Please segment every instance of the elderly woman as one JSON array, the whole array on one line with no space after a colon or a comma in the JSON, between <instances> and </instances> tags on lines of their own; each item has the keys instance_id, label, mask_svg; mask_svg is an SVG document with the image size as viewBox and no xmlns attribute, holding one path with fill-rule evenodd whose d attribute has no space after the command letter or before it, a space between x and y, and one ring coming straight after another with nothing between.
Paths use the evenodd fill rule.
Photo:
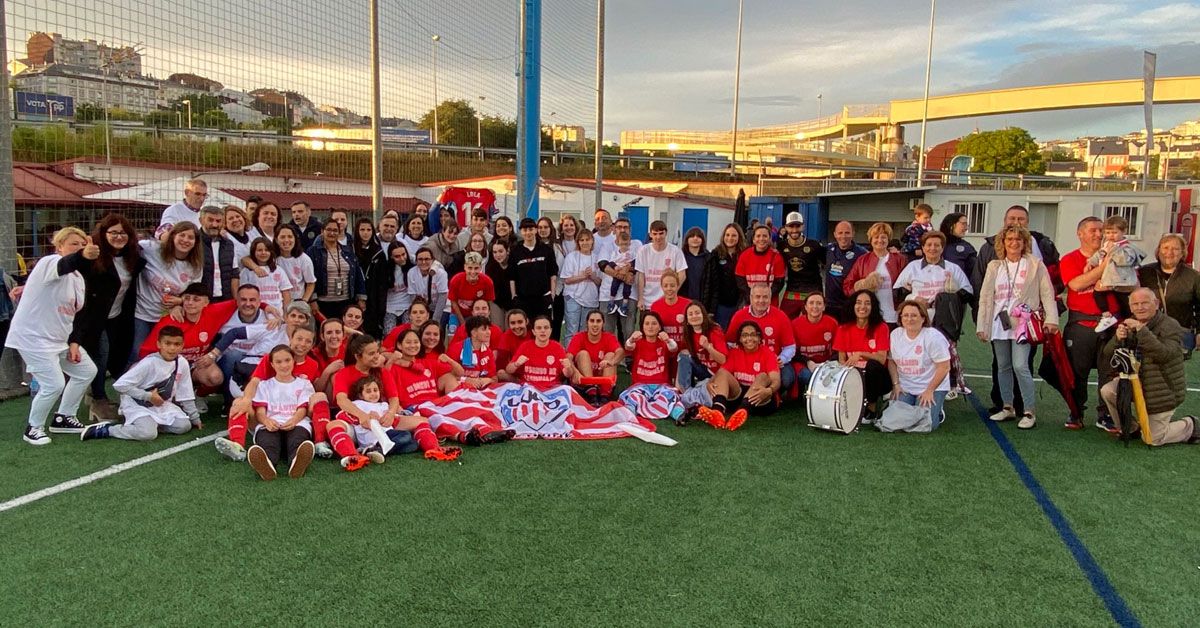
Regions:
<instances>
[{"instance_id":1,"label":"elderly woman","mask_svg":"<svg viewBox=\"0 0 1200 628\"><path fill-rule=\"evenodd\" d=\"M1184 328L1183 347L1189 356L1195 345L1197 323L1200 319L1200 273L1182 262L1186 243L1183 237L1177 234L1166 234L1160 239L1156 252L1157 262L1142 266L1138 273L1139 283L1154 292L1166 313Z\"/></svg>"},{"instance_id":2,"label":"elderly woman","mask_svg":"<svg viewBox=\"0 0 1200 628\"><path fill-rule=\"evenodd\" d=\"M921 235L920 242L922 257L910 262L895 280L895 296L897 304L910 297L926 306L933 327L944 335L951 345L953 388L959 392L969 392L963 379L961 365L957 353L956 344L961 335L962 323L967 304L972 297L972 286L964 270L944 257L948 237L939 231L931 231Z\"/></svg>"},{"instance_id":3,"label":"elderly woman","mask_svg":"<svg viewBox=\"0 0 1200 628\"><path fill-rule=\"evenodd\" d=\"M998 367L997 377L1003 403L1001 410L989 417L992 421L1003 421L1015 418L1013 381L1014 373L1022 395L1024 411L1017 427L1030 430L1037 424L1034 409L1036 398L1032 373L1029 365L1032 345L1020 341L1024 319L1019 312L1042 312L1046 317L1044 327L1049 334L1057 331L1058 313L1053 287L1046 266L1033 255L1030 232L1023 227L1011 225L1003 228L995 239L1000 257L988 264L981 287L976 332L981 341L990 342Z\"/></svg>"},{"instance_id":4,"label":"elderly woman","mask_svg":"<svg viewBox=\"0 0 1200 628\"><path fill-rule=\"evenodd\" d=\"M922 302L911 300L902 303L899 309L900 326L890 334L891 351L888 361L888 368L893 385L891 395L892 400L930 409L931 429L937 429L943 418L943 404L950 387L949 379L950 359L949 342L941 333L930 327L931 321L927 308ZM881 429L892 430L882 425L886 420L881 422Z\"/></svg>"},{"instance_id":5,"label":"elderly woman","mask_svg":"<svg viewBox=\"0 0 1200 628\"><path fill-rule=\"evenodd\" d=\"M867 232L870 250L856 260L843 282L843 290L847 297L860 290L870 290L878 302L884 321L894 328L897 322L893 291L895 281L907 263L907 259L904 255L890 252L888 247L893 231L891 226L880 221L872 225Z\"/></svg>"}]
</instances>

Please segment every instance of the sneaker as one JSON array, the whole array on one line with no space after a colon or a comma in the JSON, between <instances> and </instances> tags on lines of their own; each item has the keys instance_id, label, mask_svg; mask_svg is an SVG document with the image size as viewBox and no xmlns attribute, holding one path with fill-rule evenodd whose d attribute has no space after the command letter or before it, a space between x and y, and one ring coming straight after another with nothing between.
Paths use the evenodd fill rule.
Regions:
<instances>
[{"instance_id":1,"label":"sneaker","mask_svg":"<svg viewBox=\"0 0 1200 628\"><path fill-rule=\"evenodd\" d=\"M86 427L83 423L79 422L75 417L56 413L52 419L48 431L51 433L59 433L78 434L83 432Z\"/></svg>"},{"instance_id":2,"label":"sneaker","mask_svg":"<svg viewBox=\"0 0 1200 628\"><path fill-rule=\"evenodd\" d=\"M483 443L481 435L478 427L472 427L464 436L462 442L470 446L481 446Z\"/></svg>"},{"instance_id":3,"label":"sneaker","mask_svg":"<svg viewBox=\"0 0 1200 628\"><path fill-rule=\"evenodd\" d=\"M1036 426L1036 416L1031 412L1024 412L1022 417L1018 423L1018 429L1030 429Z\"/></svg>"},{"instance_id":4,"label":"sneaker","mask_svg":"<svg viewBox=\"0 0 1200 628\"><path fill-rule=\"evenodd\" d=\"M618 311L618 302L614 301L610 303L607 309L607 314L612 315L617 315Z\"/></svg>"},{"instance_id":5,"label":"sneaker","mask_svg":"<svg viewBox=\"0 0 1200 628\"><path fill-rule=\"evenodd\" d=\"M1112 418L1107 416L1100 416L1097 420L1095 424L1096 427L1110 434L1119 434L1120 430L1116 425Z\"/></svg>"},{"instance_id":6,"label":"sneaker","mask_svg":"<svg viewBox=\"0 0 1200 628\"><path fill-rule=\"evenodd\" d=\"M687 425L698 417L700 406L693 406L686 409L682 415L677 419L674 422L676 426L682 427Z\"/></svg>"},{"instance_id":7,"label":"sneaker","mask_svg":"<svg viewBox=\"0 0 1200 628\"><path fill-rule=\"evenodd\" d=\"M51 439L47 434L44 427L27 426L24 431L23 440L29 444L37 446L46 445L51 443Z\"/></svg>"},{"instance_id":8,"label":"sneaker","mask_svg":"<svg viewBox=\"0 0 1200 628\"><path fill-rule=\"evenodd\" d=\"M734 431L740 428L744 424L748 417L748 411L744 408L740 408L730 416L724 428L730 431Z\"/></svg>"},{"instance_id":9,"label":"sneaker","mask_svg":"<svg viewBox=\"0 0 1200 628\"><path fill-rule=\"evenodd\" d=\"M956 389L952 389L947 392L945 399L946 401L957 399L959 396L959 391Z\"/></svg>"},{"instance_id":10,"label":"sneaker","mask_svg":"<svg viewBox=\"0 0 1200 628\"><path fill-rule=\"evenodd\" d=\"M361 455L345 456L341 459L340 464L346 471L351 472L356 471L368 465L371 461L365 456Z\"/></svg>"},{"instance_id":11,"label":"sneaker","mask_svg":"<svg viewBox=\"0 0 1200 628\"><path fill-rule=\"evenodd\" d=\"M322 459L332 459L334 456L334 452L331 446L325 442L315 443L315 457Z\"/></svg>"},{"instance_id":12,"label":"sneaker","mask_svg":"<svg viewBox=\"0 0 1200 628\"><path fill-rule=\"evenodd\" d=\"M223 437L219 437L214 441L214 445L217 451L223 456L232 461L237 462L245 461L247 458L247 453L244 446L229 439Z\"/></svg>"},{"instance_id":13,"label":"sneaker","mask_svg":"<svg viewBox=\"0 0 1200 628\"><path fill-rule=\"evenodd\" d=\"M1193 426L1192 433L1185 443L1189 444L1195 444L1200 443L1200 420L1199 422L1196 416L1188 415L1182 418L1191 421Z\"/></svg>"},{"instance_id":14,"label":"sneaker","mask_svg":"<svg viewBox=\"0 0 1200 628\"><path fill-rule=\"evenodd\" d=\"M617 302L617 315L623 318L627 318L629 315L629 310L628 305L625 301Z\"/></svg>"},{"instance_id":15,"label":"sneaker","mask_svg":"<svg viewBox=\"0 0 1200 628\"><path fill-rule=\"evenodd\" d=\"M1110 313L1105 312L1101 317L1095 328L1095 333L1102 333L1118 323L1117 319Z\"/></svg>"},{"instance_id":16,"label":"sneaker","mask_svg":"<svg viewBox=\"0 0 1200 628\"><path fill-rule=\"evenodd\" d=\"M482 444L487 445L504 443L513 439L516 435L516 431L511 429L506 429L502 430L493 430L482 435Z\"/></svg>"},{"instance_id":17,"label":"sneaker","mask_svg":"<svg viewBox=\"0 0 1200 628\"><path fill-rule=\"evenodd\" d=\"M1004 407L997 412L989 416L989 420L996 422L1007 421L1016 417L1016 413L1012 407Z\"/></svg>"},{"instance_id":18,"label":"sneaker","mask_svg":"<svg viewBox=\"0 0 1200 628\"><path fill-rule=\"evenodd\" d=\"M204 415L208 413L209 407L206 400L202 398L197 398L194 402L196 406L197 410L199 414Z\"/></svg>"},{"instance_id":19,"label":"sneaker","mask_svg":"<svg viewBox=\"0 0 1200 628\"><path fill-rule=\"evenodd\" d=\"M461 454L461 449L457 447L438 447L438 448L425 451L424 457L429 460L443 461L448 462L457 460Z\"/></svg>"},{"instance_id":20,"label":"sneaker","mask_svg":"<svg viewBox=\"0 0 1200 628\"><path fill-rule=\"evenodd\" d=\"M726 418L721 412L711 408L701 406L697 408L697 417L702 421L717 429L724 429L726 426Z\"/></svg>"},{"instance_id":21,"label":"sneaker","mask_svg":"<svg viewBox=\"0 0 1200 628\"><path fill-rule=\"evenodd\" d=\"M288 474L291 479L298 479L303 477L314 456L315 450L313 443L310 441L304 441L298 448L290 463Z\"/></svg>"},{"instance_id":22,"label":"sneaker","mask_svg":"<svg viewBox=\"0 0 1200 628\"><path fill-rule=\"evenodd\" d=\"M1084 425L1080 419L1074 417L1070 417L1064 424L1064 428L1072 430L1079 430L1083 429Z\"/></svg>"},{"instance_id":23,"label":"sneaker","mask_svg":"<svg viewBox=\"0 0 1200 628\"><path fill-rule=\"evenodd\" d=\"M96 422L113 422L117 420L117 413L116 408L110 400L106 399L94 399L89 406L89 420Z\"/></svg>"},{"instance_id":24,"label":"sneaker","mask_svg":"<svg viewBox=\"0 0 1200 628\"><path fill-rule=\"evenodd\" d=\"M386 459L379 444L376 444L362 451L362 455L366 456L372 464L383 464Z\"/></svg>"},{"instance_id":25,"label":"sneaker","mask_svg":"<svg viewBox=\"0 0 1200 628\"><path fill-rule=\"evenodd\" d=\"M80 440L84 441L107 438L111 436L109 432L110 424L106 422L101 422L88 425L80 434Z\"/></svg>"},{"instance_id":26,"label":"sneaker","mask_svg":"<svg viewBox=\"0 0 1200 628\"><path fill-rule=\"evenodd\" d=\"M257 445L253 445L247 452L246 458L249 464L264 482L274 480L277 475L276 469L269 459L264 449Z\"/></svg>"}]
</instances>

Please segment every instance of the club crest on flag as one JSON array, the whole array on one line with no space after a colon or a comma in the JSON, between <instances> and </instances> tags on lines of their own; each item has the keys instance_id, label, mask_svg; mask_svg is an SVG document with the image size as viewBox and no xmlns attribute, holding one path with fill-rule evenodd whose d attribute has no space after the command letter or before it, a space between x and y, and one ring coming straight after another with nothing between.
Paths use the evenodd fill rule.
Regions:
<instances>
[{"instance_id":1,"label":"club crest on flag","mask_svg":"<svg viewBox=\"0 0 1200 628\"><path fill-rule=\"evenodd\" d=\"M568 416L572 403L566 389L560 387L543 392L528 386L504 390L497 399L496 407L505 429L516 429L521 432L531 432L549 435L563 432L566 428L564 419Z\"/></svg>"}]
</instances>

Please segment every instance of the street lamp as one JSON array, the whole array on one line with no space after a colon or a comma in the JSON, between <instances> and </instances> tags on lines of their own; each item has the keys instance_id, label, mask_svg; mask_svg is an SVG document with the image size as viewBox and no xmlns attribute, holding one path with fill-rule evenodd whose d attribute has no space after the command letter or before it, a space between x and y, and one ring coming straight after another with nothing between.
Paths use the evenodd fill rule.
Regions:
<instances>
[{"instance_id":1,"label":"street lamp","mask_svg":"<svg viewBox=\"0 0 1200 628\"><path fill-rule=\"evenodd\" d=\"M185 99L181 102L187 106L188 118L188 124L187 128L191 129L193 124L192 121L192 103L190 99Z\"/></svg>"},{"instance_id":2,"label":"street lamp","mask_svg":"<svg viewBox=\"0 0 1200 628\"><path fill-rule=\"evenodd\" d=\"M232 169L212 171L208 171L197 173L193 173L193 178L196 178L209 175L222 174L244 173L251 172L261 172L270 170L270 166L263 162L255 162L255 163L244 165L238 168Z\"/></svg>"},{"instance_id":3,"label":"street lamp","mask_svg":"<svg viewBox=\"0 0 1200 628\"><path fill-rule=\"evenodd\" d=\"M936 8L936 0L931 0L931 7L926 67L923 105L923 112L921 122L921 129L920 152L918 156L918 164L916 185L921 187L924 175L926 154L927 153L926 134L928 114L931 68Z\"/></svg>"},{"instance_id":4,"label":"street lamp","mask_svg":"<svg viewBox=\"0 0 1200 628\"><path fill-rule=\"evenodd\" d=\"M822 117L823 109L823 95L819 93L816 97L818 104L818 114L817 118L818 120Z\"/></svg>"},{"instance_id":5,"label":"street lamp","mask_svg":"<svg viewBox=\"0 0 1200 628\"><path fill-rule=\"evenodd\" d=\"M478 98L480 102L480 111L476 112L477 124L477 147L482 149L481 121L483 104L486 99L486 96L480 95ZM481 155L482 157L482 150Z\"/></svg>"},{"instance_id":6,"label":"street lamp","mask_svg":"<svg viewBox=\"0 0 1200 628\"><path fill-rule=\"evenodd\" d=\"M433 144L437 145L439 142L439 122L438 107L439 101L438 96L437 57L438 43L441 39L440 35L435 34L431 37L432 41L433 89L433 98L434 102L433 117L433 131L432 136Z\"/></svg>"}]
</instances>

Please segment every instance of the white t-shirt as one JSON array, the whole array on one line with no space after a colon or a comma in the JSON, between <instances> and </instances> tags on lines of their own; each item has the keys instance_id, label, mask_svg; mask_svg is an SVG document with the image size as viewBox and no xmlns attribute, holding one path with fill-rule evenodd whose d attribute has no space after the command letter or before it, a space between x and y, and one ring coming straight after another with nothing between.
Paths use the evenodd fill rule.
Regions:
<instances>
[{"instance_id":1,"label":"white t-shirt","mask_svg":"<svg viewBox=\"0 0 1200 628\"><path fill-rule=\"evenodd\" d=\"M209 244L211 251L211 261L213 277L212 293L211 298L223 297L221 276L220 259L220 239L214 238ZM240 268L240 260L234 258L234 269Z\"/></svg>"},{"instance_id":2,"label":"white t-shirt","mask_svg":"<svg viewBox=\"0 0 1200 628\"><path fill-rule=\"evenodd\" d=\"M252 226L247 230L247 234L251 242L256 239L260 237L264 237L268 240L273 242L274 238L274 233L263 233L256 227Z\"/></svg>"},{"instance_id":3,"label":"white t-shirt","mask_svg":"<svg viewBox=\"0 0 1200 628\"><path fill-rule=\"evenodd\" d=\"M428 243L429 239L427 236L416 240L411 239L408 235L403 235L400 240L401 242L408 252L409 260L415 262L417 251Z\"/></svg>"},{"instance_id":4,"label":"white t-shirt","mask_svg":"<svg viewBox=\"0 0 1200 628\"><path fill-rule=\"evenodd\" d=\"M230 241L233 245L234 257L234 268L243 268L242 259L250 255L250 245L254 238L249 238L243 243L228 233L224 233L224 237Z\"/></svg>"},{"instance_id":5,"label":"white t-shirt","mask_svg":"<svg viewBox=\"0 0 1200 628\"><path fill-rule=\"evenodd\" d=\"M893 323L897 323L897 313L894 304L894 300L893 289L894 283L888 272L886 263L891 254L891 252L878 260L877 266L875 270L880 276L882 280L881 286L875 293L879 302L883 318L886 322Z\"/></svg>"},{"instance_id":6,"label":"white t-shirt","mask_svg":"<svg viewBox=\"0 0 1200 628\"><path fill-rule=\"evenodd\" d=\"M414 266L408 270L407 277L408 293L413 296L420 296L426 298L429 303L433 312L439 312L445 304L448 293L448 278L446 272L439 264L435 263L431 267L432 283L429 276L422 275L418 267Z\"/></svg>"},{"instance_id":7,"label":"white t-shirt","mask_svg":"<svg viewBox=\"0 0 1200 628\"><path fill-rule=\"evenodd\" d=\"M310 257L305 252L297 257L279 257L276 261L277 265L284 270L292 287L292 299L296 300L301 298L307 284L316 282L314 265Z\"/></svg>"},{"instance_id":8,"label":"white t-shirt","mask_svg":"<svg viewBox=\"0 0 1200 628\"><path fill-rule=\"evenodd\" d=\"M400 315L408 311L414 299L414 295L409 292L406 273L403 268L399 266L394 266L394 278L392 286L388 289L386 311L393 314Z\"/></svg>"},{"instance_id":9,"label":"white t-shirt","mask_svg":"<svg viewBox=\"0 0 1200 628\"><path fill-rule=\"evenodd\" d=\"M248 327L255 325L265 324L266 320L266 314L261 310L257 310L256 316L254 320L248 323L241 320L240 316L236 311L222 326L219 331L223 334L242 327ZM247 338L242 340L235 341L230 345L230 349L235 349L244 352L248 351L254 347L256 341L248 331Z\"/></svg>"},{"instance_id":10,"label":"white t-shirt","mask_svg":"<svg viewBox=\"0 0 1200 628\"><path fill-rule=\"evenodd\" d=\"M253 343L246 351L242 363L257 365L263 356L267 355L273 348L279 345L288 345L287 325L280 325L271 331L265 324L246 325L247 340Z\"/></svg>"},{"instance_id":11,"label":"white t-shirt","mask_svg":"<svg viewBox=\"0 0 1200 628\"><path fill-rule=\"evenodd\" d=\"M139 276L135 310L135 319L156 323L166 314L162 300L165 295L179 296L188 285L200 282L203 270L189 266L185 261L178 260L164 261L161 255L161 244L155 240L144 240L139 243L147 264Z\"/></svg>"},{"instance_id":12,"label":"white t-shirt","mask_svg":"<svg viewBox=\"0 0 1200 628\"><path fill-rule=\"evenodd\" d=\"M919 297L925 300L930 305L929 314L932 319L936 313L932 307L934 299L945 290L946 277L950 276L959 289L972 293L972 287L969 280L960 267L955 264L943 260L940 265L928 264L923 260L919 259L908 264L901 272L894 282L896 286L909 289L912 297Z\"/></svg>"},{"instance_id":13,"label":"white t-shirt","mask_svg":"<svg viewBox=\"0 0 1200 628\"><path fill-rule=\"evenodd\" d=\"M991 340L1014 340L1017 332L1013 329L1004 329L999 319L1000 312L1010 312L1018 300L1028 278L1029 266L1023 258L1016 262L1005 260L996 275L994 298L995 307L992 323Z\"/></svg>"},{"instance_id":14,"label":"white t-shirt","mask_svg":"<svg viewBox=\"0 0 1200 628\"><path fill-rule=\"evenodd\" d=\"M378 440L372 431L367 427L354 423L355 439L360 451L371 447L377 444ZM388 404L385 402L370 402L362 400L356 400L351 402L359 409L366 413L375 412L382 416L388 411Z\"/></svg>"},{"instance_id":15,"label":"white t-shirt","mask_svg":"<svg viewBox=\"0 0 1200 628\"><path fill-rule=\"evenodd\" d=\"M614 240L610 245L600 249L599 240L592 259L597 263L606 260L618 266L626 265L634 262L642 244L639 240L631 240L628 249L622 253ZM601 274L602 281L599 290L600 300L605 301L612 300L611 292L613 277L605 273ZM636 300L638 296L635 276L629 297ZM622 298L623 291L618 293L617 298Z\"/></svg>"},{"instance_id":16,"label":"white t-shirt","mask_svg":"<svg viewBox=\"0 0 1200 628\"><path fill-rule=\"evenodd\" d=\"M593 250L596 252L600 251L604 246L615 246L616 238L616 234L615 230L610 230L610 233L606 237L593 230L594 244Z\"/></svg>"},{"instance_id":17,"label":"white t-shirt","mask_svg":"<svg viewBox=\"0 0 1200 628\"><path fill-rule=\"evenodd\" d=\"M291 419L297 410L301 408L307 408L310 397L315 393L314 388L308 380L295 376L292 382L285 383L273 378L260 382L251 403L256 409L261 407L266 409L266 418L276 425L281 426ZM297 425L312 431L310 418L305 417ZM255 430L262 428L260 424Z\"/></svg>"},{"instance_id":18,"label":"white t-shirt","mask_svg":"<svg viewBox=\"0 0 1200 628\"><path fill-rule=\"evenodd\" d=\"M199 217L199 210L194 210L187 206L182 200L167 207L163 213L160 222L160 227L164 227L169 228L175 224L183 222L192 222L197 228L201 228Z\"/></svg>"},{"instance_id":19,"label":"white t-shirt","mask_svg":"<svg viewBox=\"0 0 1200 628\"><path fill-rule=\"evenodd\" d=\"M44 353L66 351L75 316L83 306L85 298L85 288L83 276L76 271L60 276L57 269L62 256L52 253L43 257L38 261L27 279L24 290L12 319L6 342L7 347L25 351Z\"/></svg>"},{"instance_id":20,"label":"white t-shirt","mask_svg":"<svg viewBox=\"0 0 1200 628\"><path fill-rule=\"evenodd\" d=\"M259 288L260 296L260 301L283 311L286 305L283 301L283 291L294 289L285 269L277 265L274 271L265 265L261 267L269 272L266 276L260 277L254 272L243 267L241 271L241 285L254 285ZM295 298L300 295L290 294L291 298Z\"/></svg>"},{"instance_id":21,"label":"white t-shirt","mask_svg":"<svg viewBox=\"0 0 1200 628\"><path fill-rule=\"evenodd\" d=\"M114 383L114 387L121 396L120 407L126 426L141 418L150 418L160 425L169 425L177 420L189 418L186 414L177 403L194 401L195 397L190 372L190 367L185 358L178 356L174 362L164 360L157 352L140 360L129 369ZM162 406L141 405L136 399L146 398L150 389L171 377L174 372L173 394L164 395L159 391L165 402Z\"/></svg>"},{"instance_id":22,"label":"white t-shirt","mask_svg":"<svg viewBox=\"0 0 1200 628\"><path fill-rule=\"evenodd\" d=\"M114 267L119 277L120 285L114 301L108 315L108 319L113 319L120 315L124 299L132 282L132 275L124 259L120 257L113 258Z\"/></svg>"},{"instance_id":23,"label":"white t-shirt","mask_svg":"<svg viewBox=\"0 0 1200 628\"><path fill-rule=\"evenodd\" d=\"M662 298L661 277L664 271L668 269L686 272L687 264L682 252L677 246L667 243L662 251L655 250L653 244L641 246L636 256L636 271L645 276L643 299L647 308Z\"/></svg>"},{"instance_id":24,"label":"white t-shirt","mask_svg":"<svg viewBox=\"0 0 1200 628\"><path fill-rule=\"evenodd\" d=\"M931 327L924 327L915 339L910 339L907 332L901 327L892 331L890 337L890 358L896 364L899 375L901 391L914 395L921 395L931 382L935 369L935 363L950 361L949 343L941 333ZM949 378L948 373L937 386L936 391L949 391Z\"/></svg>"},{"instance_id":25,"label":"white t-shirt","mask_svg":"<svg viewBox=\"0 0 1200 628\"><path fill-rule=\"evenodd\" d=\"M592 255L587 255L575 250L567 255L560 269L560 276L562 280L564 297L573 299L585 308L594 308L598 306L598 287L594 281L588 280L566 285L565 280L579 274L588 268L592 269L593 277L599 277L599 272L594 263Z\"/></svg>"}]
</instances>

